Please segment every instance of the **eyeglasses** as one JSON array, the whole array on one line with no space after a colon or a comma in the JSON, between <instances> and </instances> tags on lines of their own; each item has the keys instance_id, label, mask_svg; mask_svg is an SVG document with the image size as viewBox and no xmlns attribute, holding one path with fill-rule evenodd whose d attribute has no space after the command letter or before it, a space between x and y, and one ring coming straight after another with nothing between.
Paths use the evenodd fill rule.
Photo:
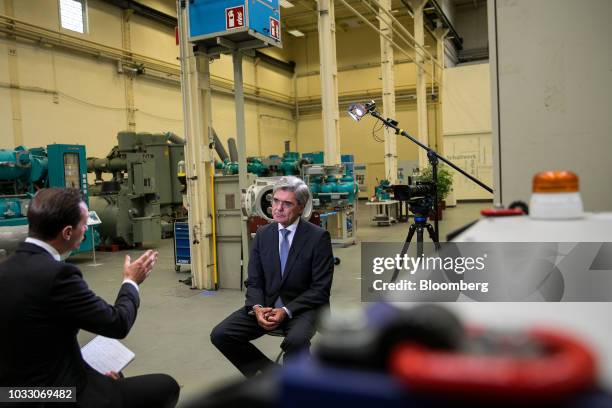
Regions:
<instances>
[{"instance_id":1,"label":"eyeglasses","mask_svg":"<svg viewBox=\"0 0 612 408\"><path fill-rule=\"evenodd\" d=\"M286 201L282 201L276 198L273 198L272 203L272 205L276 207L281 206L282 206L283 209L288 210L294 207L296 204Z\"/></svg>"}]
</instances>

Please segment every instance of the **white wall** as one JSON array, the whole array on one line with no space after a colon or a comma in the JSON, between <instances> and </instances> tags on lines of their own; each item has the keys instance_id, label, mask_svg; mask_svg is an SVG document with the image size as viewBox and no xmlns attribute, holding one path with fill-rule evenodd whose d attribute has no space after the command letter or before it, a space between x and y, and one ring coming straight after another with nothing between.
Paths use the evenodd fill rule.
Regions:
<instances>
[{"instance_id":1,"label":"white wall","mask_svg":"<svg viewBox=\"0 0 612 408\"><path fill-rule=\"evenodd\" d=\"M489 63L458 66L446 69L444 75L443 101L442 108L443 114L444 156L470 174L492 187L491 107L489 74ZM456 199L460 200L483 199L491 199L492 195L464 176L453 170L453 187Z\"/></svg>"},{"instance_id":2,"label":"white wall","mask_svg":"<svg viewBox=\"0 0 612 408\"><path fill-rule=\"evenodd\" d=\"M608 0L515 0L511 2L489 0L490 44L497 42L497 53L491 61L493 92L493 131L495 144L496 176L499 180L497 198L507 204L516 199L529 200L532 178L538 171L562 169L576 172L580 178L580 187L586 210L612 210L612 161L610 157L612 150L612 48L610 44L612 28L608 21L612 13L612 2Z\"/></svg>"}]
</instances>

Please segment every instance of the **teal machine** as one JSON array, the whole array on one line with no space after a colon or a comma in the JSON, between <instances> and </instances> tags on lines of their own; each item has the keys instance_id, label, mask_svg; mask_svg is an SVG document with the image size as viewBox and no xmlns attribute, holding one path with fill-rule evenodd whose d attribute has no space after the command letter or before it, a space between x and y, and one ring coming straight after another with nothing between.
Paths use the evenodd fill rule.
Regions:
<instances>
[{"instance_id":1,"label":"teal machine","mask_svg":"<svg viewBox=\"0 0 612 408\"><path fill-rule=\"evenodd\" d=\"M323 152L315 152L302 155L314 163L301 166L301 177L309 187L313 197L313 210L320 214L321 226L329 232L334 245L347 246L355 243L356 231L356 219L358 188L353 177L353 155L342 155L342 165L326 165L322 164L324 160Z\"/></svg>"},{"instance_id":2,"label":"teal machine","mask_svg":"<svg viewBox=\"0 0 612 408\"><path fill-rule=\"evenodd\" d=\"M285 144L285 151L282 156L275 155L271 155L267 157L247 157L247 172L255 175L259 178L264 177L270 177L296 175L300 176L302 166L313 163L312 158L291 150L288 140ZM224 175L231 175L238 174L238 156L235 144L234 138L228 138L229 156L225 151L220 140L215 136L215 148L221 160L215 162L215 167L218 172Z\"/></svg>"},{"instance_id":3,"label":"teal machine","mask_svg":"<svg viewBox=\"0 0 612 408\"><path fill-rule=\"evenodd\" d=\"M330 203L332 207L339 207L347 205L354 206L355 200L358 196L358 187L354 179L354 172L353 168L354 160L353 155L342 155L341 160L342 164L339 166L324 166L324 152L314 152L312 153L305 153L301 156L312 163L312 165L305 165L302 170L302 177L307 183L315 201L315 206L323 206Z\"/></svg>"},{"instance_id":4,"label":"teal machine","mask_svg":"<svg viewBox=\"0 0 612 408\"><path fill-rule=\"evenodd\" d=\"M77 188L82 191L85 203L89 204L87 180L87 168L85 147L81 145L53 144L46 147L28 149L22 146L18 146L14 149L0 149L0 248L10 252L27 236L27 212L30 201L38 189L50 187L63 187ZM88 229L82 242L77 252L92 250L92 230Z\"/></svg>"}]
</instances>

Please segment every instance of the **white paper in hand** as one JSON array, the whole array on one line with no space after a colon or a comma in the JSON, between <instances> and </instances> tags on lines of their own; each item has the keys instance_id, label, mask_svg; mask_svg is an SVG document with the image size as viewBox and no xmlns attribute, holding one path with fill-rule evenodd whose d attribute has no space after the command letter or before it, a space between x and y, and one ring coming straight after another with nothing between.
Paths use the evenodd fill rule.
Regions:
<instances>
[{"instance_id":1,"label":"white paper in hand","mask_svg":"<svg viewBox=\"0 0 612 408\"><path fill-rule=\"evenodd\" d=\"M119 372L123 370L135 357L134 353L117 340L101 336L97 336L80 349L84 360L93 368L100 373L105 374L110 371Z\"/></svg>"}]
</instances>

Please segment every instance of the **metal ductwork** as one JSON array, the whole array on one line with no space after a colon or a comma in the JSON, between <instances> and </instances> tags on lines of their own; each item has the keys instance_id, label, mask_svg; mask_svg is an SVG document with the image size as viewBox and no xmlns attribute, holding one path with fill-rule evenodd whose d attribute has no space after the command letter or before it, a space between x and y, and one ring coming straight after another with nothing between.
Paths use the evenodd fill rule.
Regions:
<instances>
[{"instance_id":1,"label":"metal ductwork","mask_svg":"<svg viewBox=\"0 0 612 408\"><path fill-rule=\"evenodd\" d=\"M215 130L213 128L212 130L213 135L215 151L216 151L221 161L224 162L229 159L228 153L227 152L224 147Z\"/></svg>"},{"instance_id":2,"label":"metal ductwork","mask_svg":"<svg viewBox=\"0 0 612 408\"><path fill-rule=\"evenodd\" d=\"M166 132L165 134L168 142L171 144L185 145L185 139L179 136L172 132Z\"/></svg>"},{"instance_id":3,"label":"metal ductwork","mask_svg":"<svg viewBox=\"0 0 612 408\"><path fill-rule=\"evenodd\" d=\"M230 157L231 162L238 162L238 153L237 149L236 140L233 138L229 138L228 141L228 145Z\"/></svg>"}]
</instances>

